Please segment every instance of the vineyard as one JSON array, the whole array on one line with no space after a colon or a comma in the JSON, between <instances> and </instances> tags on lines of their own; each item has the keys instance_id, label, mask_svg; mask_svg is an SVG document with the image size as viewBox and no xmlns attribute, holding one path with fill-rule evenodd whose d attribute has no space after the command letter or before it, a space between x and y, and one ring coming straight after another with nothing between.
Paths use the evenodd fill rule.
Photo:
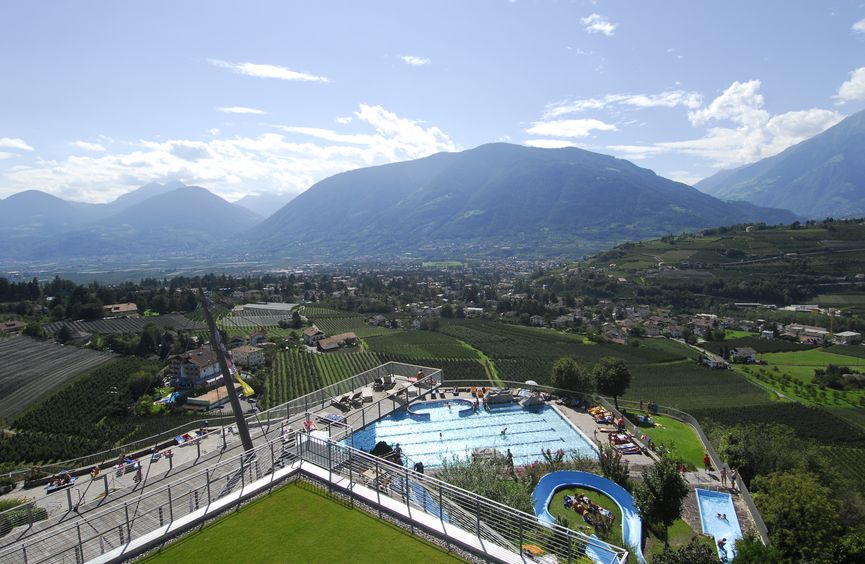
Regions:
<instances>
[{"instance_id":1,"label":"vineyard","mask_svg":"<svg viewBox=\"0 0 865 564\"><path fill-rule=\"evenodd\" d=\"M842 446L827 446L822 449L832 461L835 468L844 469L844 476L856 485L859 491L865 491L865 448L854 448Z\"/></svg>"},{"instance_id":2,"label":"vineyard","mask_svg":"<svg viewBox=\"0 0 865 564\"><path fill-rule=\"evenodd\" d=\"M393 332L386 336L369 337L365 340L370 351L385 354L423 358L460 359L477 359L478 355L476 351L452 337L441 333L425 331L403 331L401 332Z\"/></svg>"},{"instance_id":3,"label":"vineyard","mask_svg":"<svg viewBox=\"0 0 865 564\"><path fill-rule=\"evenodd\" d=\"M0 365L3 369L0 375L0 418L10 419L48 393L88 370L110 361L115 356L109 353L100 352L36 340L25 336L0 339Z\"/></svg>"},{"instance_id":4,"label":"vineyard","mask_svg":"<svg viewBox=\"0 0 865 564\"><path fill-rule=\"evenodd\" d=\"M141 333L145 326L152 323L162 328L170 328L181 331L197 331L206 330L206 325L200 321L195 321L181 314L171 314L159 316L138 318L113 318L90 321L61 321L52 323L45 326L45 330L48 335L52 335L59 331L64 324L74 331L96 334L132 334Z\"/></svg>"},{"instance_id":5,"label":"vineyard","mask_svg":"<svg viewBox=\"0 0 865 564\"><path fill-rule=\"evenodd\" d=\"M184 422L185 418L167 415L148 417L137 417L128 413L128 406L133 400L129 386L134 374L140 371L153 375L159 368L158 364L137 358L128 357L116 359L92 370L71 385L64 388L12 422L13 434L0 438L0 462L43 462L73 458L108 448L116 444L177 426Z\"/></svg>"},{"instance_id":6,"label":"vineyard","mask_svg":"<svg viewBox=\"0 0 865 564\"><path fill-rule=\"evenodd\" d=\"M319 317L313 318L315 325L325 332L328 336L348 332L354 332L357 336L362 338L392 334L398 332L395 330L376 326L372 326L366 323L366 318L357 316L341 317Z\"/></svg>"},{"instance_id":7,"label":"vineyard","mask_svg":"<svg viewBox=\"0 0 865 564\"><path fill-rule=\"evenodd\" d=\"M374 353L365 352L321 354L311 354L302 349L290 349L276 352L272 371L265 381L264 391L261 395L264 407L270 407L309 393L375 367L384 362Z\"/></svg>"},{"instance_id":8,"label":"vineyard","mask_svg":"<svg viewBox=\"0 0 865 564\"><path fill-rule=\"evenodd\" d=\"M553 365L560 357L573 356L589 367L604 356L619 356L631 365L677 361L687 358L692 354L682 346L665 348L649 346L635 348L602 343L596 344L584 344L582 336L548 330L536 329L487 321L443 322L440 331L467 343L490 357L502 379L516 381L534 380L540 383L549 383Z\"/></svg>"}]
</instances>

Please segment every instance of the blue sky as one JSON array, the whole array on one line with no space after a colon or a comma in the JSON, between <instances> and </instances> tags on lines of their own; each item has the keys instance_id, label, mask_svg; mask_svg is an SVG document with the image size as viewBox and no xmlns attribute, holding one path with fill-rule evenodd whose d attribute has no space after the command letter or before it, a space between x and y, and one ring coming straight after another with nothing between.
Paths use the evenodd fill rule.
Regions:
<instances>
[{"instance_id":1,"label":"blue sky","mask_svg":"<svg viewBox=\"0 0 865 564\"><path fill-rule=\"evenodd\" d=\"M627 158L662 175L691 183L717 171L764 158L823 130L865 106L865 2L743 1L439 1L431 2L3 2L0 9L0 198L30 187L71 199L103 202L150 181L178 180L207 187L233 201L245 194L298 192L336 172L502 141L546 147L570 145Z\"/></svg>"}]
</instances>

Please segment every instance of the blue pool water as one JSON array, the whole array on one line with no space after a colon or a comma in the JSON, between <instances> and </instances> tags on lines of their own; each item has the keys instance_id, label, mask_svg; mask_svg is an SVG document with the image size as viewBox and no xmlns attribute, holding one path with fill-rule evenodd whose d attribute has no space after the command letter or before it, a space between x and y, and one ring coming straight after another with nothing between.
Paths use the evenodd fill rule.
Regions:
<instances>
[{"instance_id":1,"label":"blue pool water","mask_svg":"<svg viewBox=\"0 0 865 564\"><path fill-rule=\"evenodd\" d=\"M722 538L726 538L727 542L723 551L718 547L718 552L723 561L732 561L735 555L734 546L736 540L742 538L742 533L733 502L732 497L729 493L708 490L697 488L696 491L703 532L712 535L716 542ZM726 519L718 518L719 514L726 516Z\"/></svg>"},{"instance_id":2,"label":"blue pool water","mask_svg":"<svg viewBox=\"0 0 865 564\"><path fill-rule=\"evenodd\" d=\"M392 414L354 433L354 446L369 451L381 440L393 445L398 444L411 463L421 462L427 467L441 466L442 462L456 456L463 458L469 456L474 448L492 447L503 453L510 448L516 465L523 465L542 458L541 450L550 449L553 453L562 448L567 453L577 451L584 455L595 455L594 445L551 407L546 405L524 408L516 404L496 407L461 416L460 412L466 405L453 400L449 408L444 401L414 403L411 407L412 414L403 411ZM422 414L429 414L429 420L425 420ZM507 431L503 436L501 432L505 427Z\"/></svg>"}]
</instances>

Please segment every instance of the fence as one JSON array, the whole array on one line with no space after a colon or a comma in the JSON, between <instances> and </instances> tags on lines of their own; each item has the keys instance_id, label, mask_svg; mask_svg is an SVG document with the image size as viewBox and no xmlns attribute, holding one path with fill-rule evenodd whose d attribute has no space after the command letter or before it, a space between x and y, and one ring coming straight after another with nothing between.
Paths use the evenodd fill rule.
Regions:
<instances>
[{"instance_id":1,"label":"fence","mask_svg":"<svg viewBox=\"0 0 865 564\"><path fill-rule=\"evenodd\" d=\"M299 430L306 421L311 421L319 429L326 432L331 440L338 441L350 438L353 430L405 406L413 399L437 387L441 380L441 370L427 367L390 362L328 387L247 418L253 438L257 441L266 441L285 434L287 429ZM85 499L86 495L104 494L103 503L110 495L120 497L131 494L121 485L118 494L109 493L118 488L107 473L103 473L95 486L93 481L37 501L32 501L15 508L0 512L0 546L5 545L3 535L13 528L39 523L40 530L51 526L74 510L83 514L91 510ZM109 468L116 464L119 456L134 454L134 458L147 455L153 451L174 444L174 437L186 431L199 429L200 421L192 427L178 427L161 435L42 469L64 470L76 463L84 463L85 467L71 474L85 475L94 466ZM333 398L355 389L369 384L386 375L396 375L399 379L398 384L383 398L355 410L340 420L329 419L312 413L331 405ZM228 425L222 430L211 428L194 445L199 448L198 455L188 468L207 463L207 457L201 458L200 442L209 436L221 437L223 451L234 444L227 442L233 418L222 418L216 422ZM418 370L424 374L418 381L409 382L409 378L418 379ZM176 472L189 470L178 466ZM142 486L148 482L145 475Z\"/></svg>"},{"instance_id":2,"label":"fence","mask_svg":"<svg viewBox=\"0 0 865 564\"><path fill-rule=\"evenodd\" d=\"M652 403L652 412L668 416L686 423L693 427L713 463L714 467L719 469L725 466L723 461L702 429L698 421L688 413L672 408ZM758 534L764 544L769 545L768 530L760 514L746 485L741 477L737 475L736 480L736 486L741 498L745 503L755 523ZM620 405L637 410L645 409L644 405L635 401L618 399ZM637 436L644 433L625 417L626 424L631 432ZM620 415L611 402L609 398L597 397L609 409Z\"/></svg>"},{"instance_id":3,"label":"fence","mask_svg":"<svg viewBox=\"0 0 865 564\"><path fill-rule=\"evenodd\" d=\"M134 499L34 536L0 550L0 563L86 562L95 559L108 562L128 558L252 497L301 472L349 495L351 502L360 501L409 524L412 532L420 530L437 535L490 560L518 560L525 544L533 544L567 562L589 555L609 564L626 562L627 551L557 525L543 525L535 517L339 443L300 432L293 432L255 448L253 452L230 458Z\"/></svg>"},{"instance_id":4,"label":"fence","mask_svg":"<svg viewBox=\"0 0 865 564\"><path fill-rule=\"evenodd\" d=\"M422 371L425 379L441 381L441 369L392 362L388 362L377 367L266 410L246 417L247 422L250 426L271 425L274 420L288 419L313 410L323 408L330 404L331 399L347 392L372 383L375 378L388 374L393 374L407 378L417 376L417 369ZM11 472L6 474L16 480L22 480L35 471L44 474L53 474L71 469L113 465L120 456L132 453L147 451L157 445L172 441L175 437L191 430L199 429L204 421L208 422L208 427L230 425L236 420L233 416L219 417L203 417L199 420L189 422L160 433L122 445L85 456Z\"/></svg>"},{"instance_id":5,"label":"fence","mask_svg":"<svg viewBox=\"0 0 865 564\"><path fill-rule=\"evenodd\" d=\"M669 416L684 422L693 427L716 468L723 467L723 461L702 429L698 421L689 414L674 408L653 404L653 409L658 413ZM620 417L622 416L611 399L602 396L576 393L544 385L528 385L523 382L504 381L504 385L535 389L558 395L567 395L578 398L590 400L600 404ZM742 499L745 503L755 523L758 534L764 544L769 544L768 531L760 513L756 506L748 489L741 476L737 476L736 485ZM450 386L490 386L489 382L477 380L450 380L445 378L443 385ZM647 407L637 401L618 399L619 405L642 411ZM644 431L636 427L628 418L624 418L626 426L632 435L639 438Z\"/></svg>"}]
</instances>

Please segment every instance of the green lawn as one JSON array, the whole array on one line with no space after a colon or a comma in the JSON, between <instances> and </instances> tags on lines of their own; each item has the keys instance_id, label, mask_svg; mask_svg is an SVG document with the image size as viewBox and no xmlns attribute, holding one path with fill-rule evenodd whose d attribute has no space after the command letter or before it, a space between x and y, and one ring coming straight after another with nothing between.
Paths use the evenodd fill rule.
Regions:
<instances>
[{"instance_id":1,"label":"green lawn","mask_svg":"<svg viewBox=\"0 0 865 564\"><path fill-rule=\"evenodd\" d=\"M638 425L642 431L651 438L657 444L662 444L671 450L674 458L682 460L698 469L702 466L702 462L705 451L704 446L691 426L674 418L658 415L651 418L656 424L652 427Z\"/></svg>"},{"instance_id":2,"label":"green lawn","mask_svg":"<svg viewBox=\"0 0 865 564\"><path fill-rule=\"evenodd\" d=\"M166 562L202 563L221 562L332 562L373 563L419 561L427 563L460 562L458 558L395 527L349 506L305 482L286 486L189 536L170 545L146 560L153 563Z\"/></svg>"},{"instance_id":3,"label":"green lawn","mask_svg":"<svg viewBox=\"0 0 865 564\"><path fill-rule=\"evenodd\" d=\"M845 366L865 366L865 358L860 358L831 353L816 349L811 350L774 353L769 353L758 355L760 359L765 361L770 365L793 366L823 367L829 364Z\"/></svg>"},{"instance_id":4,"label":"green lawn","mask_svg":"<svg viewBox=\"0 0 865 564\"><path fill-rule=\"evenodd\" d=\"M622 516L618 505L608 496L593 489L574 487L560 489L553 497L548 508L553 517L563 517L567 520L569 528L589 534L595 534L594 528L586 523L581 515L572 509L565 509L564 504L564 496L585 495L600 506L610 510L615 515L610 536L604 539L608 543L624 548L622 541Z\"/></svg>"},{"instance_id":5,"label":"green lawn","mask_svg":"<svg viewBox=\"0 0 865 564\"><path fill-rule=\"evenodd\" d=\"M725 332L725 340L752 337L757 335L757 333L745 331L738 330L734 330L727 329Z\"/></svg>"}]
</instances>

